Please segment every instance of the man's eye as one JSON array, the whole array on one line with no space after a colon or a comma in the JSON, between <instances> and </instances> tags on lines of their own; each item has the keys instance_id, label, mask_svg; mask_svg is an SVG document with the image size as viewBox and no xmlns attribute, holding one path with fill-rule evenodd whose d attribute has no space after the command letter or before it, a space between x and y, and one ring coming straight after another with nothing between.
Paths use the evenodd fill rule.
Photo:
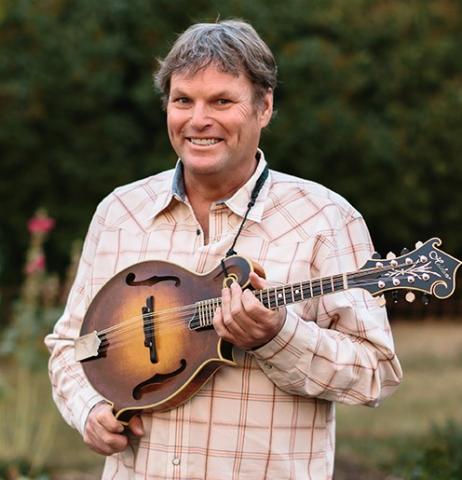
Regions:
<instances>
[{"instance_id":1,"label":"man's eye","mask_svg":"<svg viewBox=\"0 0 462 480\"><path fill-rule=\"evenodd\" d=\"M185 97L178 97L174 99L174 103L182 104L186 104L190 102L189 98Z\"/></svg>"},{"instance_id":2,"label":"man's eye","mask_svg":"<svg viewBox=\"0 0 462 480\"><path fill-rule=\"evenodd\" d=\"M218 99L217 102L220 105L226 105L232 102L228 99Z\"/></svg>"}]
</instances>

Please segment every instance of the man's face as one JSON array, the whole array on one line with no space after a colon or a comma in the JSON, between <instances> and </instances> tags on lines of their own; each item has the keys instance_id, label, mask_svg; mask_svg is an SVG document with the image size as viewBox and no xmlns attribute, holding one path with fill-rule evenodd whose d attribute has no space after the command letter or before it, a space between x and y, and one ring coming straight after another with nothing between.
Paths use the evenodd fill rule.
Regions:
<instances>
[{"instance_id":1,"label":"man's face","mask_svg":"<svg viewBox=\"0 0 462 480\"><path fill-rule=\"evenodd\" d=\"M183 162L186 174L201 175L217 175L220 179L226 175L248 178L255 167L255 155L259 142L261 130L268 124L272 113L272 91L267 91L261 105L255 105L253 85L243 73L237 76L219 71L212 65L192 75L173 74L171 80L170 93L167 105L167 122L169 135L172 146Z\"/></svg>"}]
</instances>

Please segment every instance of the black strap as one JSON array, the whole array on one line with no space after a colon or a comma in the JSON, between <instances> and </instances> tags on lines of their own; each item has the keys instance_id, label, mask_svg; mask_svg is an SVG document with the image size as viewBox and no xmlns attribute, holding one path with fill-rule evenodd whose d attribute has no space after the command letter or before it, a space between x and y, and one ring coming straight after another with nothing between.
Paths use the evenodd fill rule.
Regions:
<instances>
[{"instance_id":1,"label":"black strap","mask_svg":"<svg viewBox=\"0 0 462 480\"><path fill-rule=\"evenodd\" d=\"M263 185L268 177L269 171L267 164L257 180L251 194L250 200L247 206L247 209L233 242L230 248L227 252L225 256L226 258L232 255L236 255L236 251L234 250L237 240L240 235L249 213L251 209L254 205Z\"/></svg>"}]
</instances>

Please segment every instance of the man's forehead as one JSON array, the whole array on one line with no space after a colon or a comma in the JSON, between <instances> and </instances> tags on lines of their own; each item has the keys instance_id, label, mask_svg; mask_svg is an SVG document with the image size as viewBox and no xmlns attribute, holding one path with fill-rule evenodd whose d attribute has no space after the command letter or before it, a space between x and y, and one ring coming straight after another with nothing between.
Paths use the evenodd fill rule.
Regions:
<instances>
[{"instance_id":1,"label":"man's forehead","mask_svg":"<svg viewBox=\"0 0 462 480\"><path fill-rule=\"evenodd\" d=\"M240 79L245 75L237 70L237 72L225 71L212 65L198 69L174 72L171 77L171 88L182 86L185 86L204 83L210 85L220 85L224 86L229 85L229 83Z\"/></svg>"}]
</instances>

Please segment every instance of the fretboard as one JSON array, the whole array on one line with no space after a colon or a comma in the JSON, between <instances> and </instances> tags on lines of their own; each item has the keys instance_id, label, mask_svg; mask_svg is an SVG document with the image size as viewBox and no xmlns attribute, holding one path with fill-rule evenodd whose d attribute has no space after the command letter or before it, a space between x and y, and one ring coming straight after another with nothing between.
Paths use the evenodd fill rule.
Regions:
<instances>
[{"instance_id":1,"label":"fretboard","mask_svg":"<svg viewBox=\"0 0 462 480\"><path fill-rule=\"evenodd\" d=\"M349 288L348 282L349 274L340 274L331 277L327 277L301 282L254 291L254 294L266 308L273 309L315 298L324 295L344 290ZM211 327L215 310L221 305L221 298L213 298L206 300L196 302L196 312L190 323L190 328L194 330L204 328Z\"/></svg>"}]
</instances>

